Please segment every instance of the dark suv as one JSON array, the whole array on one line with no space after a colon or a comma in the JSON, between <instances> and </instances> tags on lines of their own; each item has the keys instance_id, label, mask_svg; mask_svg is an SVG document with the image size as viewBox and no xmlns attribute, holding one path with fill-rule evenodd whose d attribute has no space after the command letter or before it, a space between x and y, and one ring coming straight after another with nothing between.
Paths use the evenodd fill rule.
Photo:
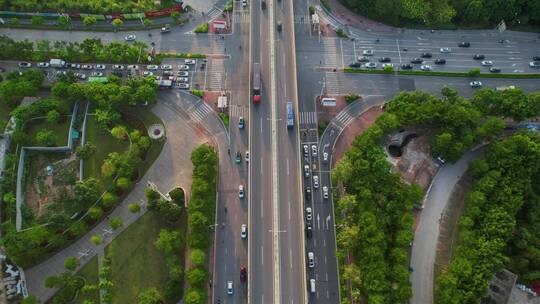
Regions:
<instances>
[{"instance_id":1,"label":"dark suv","mask_svg":"<svg viewBox=\"0 0 540 304\"><path fill-rule=\"evenodd\" d=\"M419 58L414 58L409 61L414 64L419 64L423 63L423 59Z\"/></svg>"},{"instance_id":2,"label":"dark suv","mask_svg":"<svg viewBox=\"0 0 540 304\"><path fill-rule=\"evenodd\" d=\"M474 60L481 60L485 59L485 56L481 54L475 54L473 57Z\"/></svg>"},{"instance_id":3,"label":"dark suv","mask_svg":"<svg viewBox=\"0 0 540 304\"><path fill-rule=\"evenodd\" d=\"M391 58L387 57L382 57L377 60L382 63L387 63L391 62Z\"/></svg>"},{"instance_id":4,"label":"dark suv","mask_svg":"<svg viewBox=\"0 0 540 304\"><path fill-rule=\"evenodd\" d=\"M461 42L457 45L460 47L470 47L470 43L468 42Z\"/></svg>"},{"instance_id":5,"label":"dark suv","mask_svg":"<svg viewBox=\"0 0 540 304\"><path fill-rule=\"evenodd\" d=\"M446 64L446 60L444 59L435 59L434 62L435 64L442 65Z\"/></svg>"},{"instance_id":6,"label":"dark suv","mask_svg":"<svg viewBox=\"0 0 540 304\"><path fill-rule=\"evenodd\" d=\"M402 66L401 64L401 69L404 70L409 70L413 69L413 66L410 64L403 64Z\"/></svg>"},{"instance_id":7,"label":"dark suv","mask_svg":"<svg viewBox=\"0 0 540 304\"><path fill-rule=\"evenodd\" d=\"M421 55L422 58L432 58L432 54L428 52L423 52Z\"/></svg>"},{"instance_id":8,"label":"dark suv","mask_svg":"<svg viewBox=\"0 0 540 304\"><path fill-rule=\"evenodd\" d=\"M305 196L306 200L311 200L311 188L310 186L306 186L305 191Z\"/></svg>"}]
</instances>

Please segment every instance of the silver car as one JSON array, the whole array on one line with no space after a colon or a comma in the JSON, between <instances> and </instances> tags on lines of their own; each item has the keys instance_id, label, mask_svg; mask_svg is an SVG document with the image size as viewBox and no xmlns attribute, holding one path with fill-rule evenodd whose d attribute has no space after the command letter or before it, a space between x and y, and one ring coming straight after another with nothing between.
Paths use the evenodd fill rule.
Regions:
<instances>
[{"instance_id":1,"label":"silver car","mask_svg":"<svg viewBox=\"0 0 540 304\"><path fill-rule=\"evenodd\" d=\"M172 70L172 65L168 64L163 64L162 66L161 64L161 69L164 70Z\"/></svg>"},{"instance_id":2,"label":"silver car","mask_svg":"<svg viewBox=\"0 0 540 304\"><path fill-rule=\"evenodd\" d=\"M186 83L179 83L178 85L179 89L189 89L190 87L190 85Z\"/></svg>"}]
</instances>

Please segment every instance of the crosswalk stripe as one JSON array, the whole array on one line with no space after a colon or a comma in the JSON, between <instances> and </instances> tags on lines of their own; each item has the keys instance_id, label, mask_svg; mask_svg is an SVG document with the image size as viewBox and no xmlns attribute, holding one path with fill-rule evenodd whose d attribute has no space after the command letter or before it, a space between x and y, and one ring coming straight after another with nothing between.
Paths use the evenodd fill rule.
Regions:
<instances>
[{"instance_id":1,"label":"crosswalk stripe","mask_svg":"<svg viewBox=\"0 0 540 304\"><path fill-rule=\"evenodd\" d=\"M328 94L332 95L336 95L340 94L340 83L338 79L338 74L334 72L327 72L326 71L325 76L326 85L325 83L327 95Z\"/></svg>"},{"instance_id":2,"label":"crosswalk stripe","mask_svg":"<svg viewBox=\"0 0 540 304\"><path fill-rule=\"evenodd\" d=\"M208 17L211 18L211 19L216 17L222 13L222 10L214 6L207 14Z\"/></svg>"},{"instance_id":3,"label":"crosswalk stripe","mask_svg":"<svg viewBox=\"0 0 540 304\"><path fill-rule=\"evenodd\" d=\"M233 15L233 23L249 23L249 13L244 11L240 12L235 12Z\"/></svg>"},{"instance_id":4,"label":"crosswalk stripe","mask_svg":"<svg viewBox=\"0 0 540 304\"><path fill-rule=\"evenodd\" d=\"M300 124L316 124L316 112L300 112L299 115Z\"/></svg>"}]
</instances>

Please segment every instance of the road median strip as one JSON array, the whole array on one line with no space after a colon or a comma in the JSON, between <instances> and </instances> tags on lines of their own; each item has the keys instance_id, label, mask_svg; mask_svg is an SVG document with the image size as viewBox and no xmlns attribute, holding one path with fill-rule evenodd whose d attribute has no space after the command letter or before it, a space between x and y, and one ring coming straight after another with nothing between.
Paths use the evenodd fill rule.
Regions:
<instances>
[{"instance_id":1,"label":"road median strip","mask_svg":"<svg viewBox=\"0 0 540 304\"><path fill-rule=\"evenodd\" d=\"M510 74L504 73L502 74L482 73L476 76L472 76L467 72L446 72L424 71L409 71L403 70L388 72L388 71L373 69L374 70L369 70L350 68L344 68L343 71L345 73L353 73L376 74L410 75L423 76L434 76L455 77L478 78L504 78L527 79L533 79L540 78L540 73L514 74Z\"/></svg>"}]
</instances>

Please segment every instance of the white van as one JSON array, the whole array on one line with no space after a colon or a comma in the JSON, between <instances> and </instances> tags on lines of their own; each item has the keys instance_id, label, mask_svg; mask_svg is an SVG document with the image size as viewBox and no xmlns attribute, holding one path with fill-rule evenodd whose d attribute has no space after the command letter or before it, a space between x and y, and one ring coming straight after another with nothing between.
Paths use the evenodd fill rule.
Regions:
<instances>
[{"instance_id":1,"label":"white van","mask_svg":"<svg viewBox=\"0 0 540 304\"><path fill-rule=\"evenodd\" d=\"M314 253L312 252L308 252L308 267L310 268L314 268Z\"/></svg>"},{"instance_id":2,"label":"white van","mask_svg":"<svg viewBox=\"0 0 540 304\"><path fill-rule=\"evenodd\" d=\"M310 291L311 293L315 293L316 291L315 283L315 279L310 279Z\"/></svg>"}]
</instances>

